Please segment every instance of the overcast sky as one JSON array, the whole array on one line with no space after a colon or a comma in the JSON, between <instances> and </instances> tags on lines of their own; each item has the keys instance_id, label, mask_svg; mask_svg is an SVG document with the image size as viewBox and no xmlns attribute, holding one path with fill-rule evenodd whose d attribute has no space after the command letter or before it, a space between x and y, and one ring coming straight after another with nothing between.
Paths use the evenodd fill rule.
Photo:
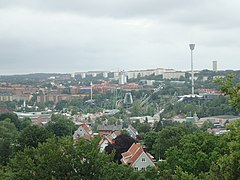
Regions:
<instances>
[{"instance_id":1,"label":"overcast sky","mask_svg":"<svg viewBox=\"0 0 240 180\"><path fill-rule=\"evenodd\" d=\"M194 52L194 69L212 69L212 60L218 60L218 69L240 69L240 0L234 0L0 0L0 74L12 74L42 72L72 72L92 70L128 70L154 68L158 67L167 68L173 68L179 70L190 70L190 56L189 43L196 43L196 48Z\"/></svg>"}]
</instances>

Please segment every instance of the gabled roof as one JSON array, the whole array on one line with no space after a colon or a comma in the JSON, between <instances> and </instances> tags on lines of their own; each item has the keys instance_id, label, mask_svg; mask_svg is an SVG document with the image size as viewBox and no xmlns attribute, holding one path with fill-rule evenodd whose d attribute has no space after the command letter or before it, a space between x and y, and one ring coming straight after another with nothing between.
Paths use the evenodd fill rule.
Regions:
<instances>
[{"instance_id":1,"label":"gabled roof","mask_svg":"<svg viewBox=\"0 0 240 180\"><path fill-rule=\"evenodd\" d=\"M120 135L121 135L121 131L119 130L114 131L111 135L112 137L113 135L113 133L116 137Z\"/></svg>"},{"instance_id":2,"label":"gabled roof","mask_svg":"<svg viewBox=\"0 0 240 180\"><path fill-rule=\"evenodd\" d=\"M144 154L144 151L142 147L139 147L138 149L132 157L131 156L130 163L132 164L136 163L135 162L139 157L143 152Z\"/></svg>"},{"instance_id":3,"label":"gabled roof","mask_svg":"<svg viewBox=\"0 0 240 180\"><path fill-rule=\"evenodd\" d=\"M105 140L107 140L110 144L114 144L112 143L114 142L112 137L110 136L104 136L99 143L100 146L104 141Z\"/></svg>"},{"instance_id":4,"label":"gabled roof","mask_svg":"<svg viewBox=\"0 0 240 180\"><path fill-rule=\"evenodd\" d=\"M131 125L129 125L127 129L130 129L134 134L138 135L138 133L136 129Z\"/></svg>"},{"instance_id":5,"label":"gabled roof","mask_svg":"<svg viewBox=\"0 0 240 180\"><path fill-rule=\"evenodd\" d=\"M90 131L90 130L86 123L81 124L82 127L85 131L89 133Z\"/></svg>"},{"instance_id":6,"label":"gabled roof","mask_svg":"<svg viewBox=\"0 0 240 180\"><path fill-rule=\"evenodd\" d=\"M89 128L87 124L84 123L80 125L76 131L75 131L73 135L73 139L77 139L81 137L88 140L92 138L92 132L90 128ZM84 131L81 131L82 130Z\"/></svg>"},{"instance_id":7,"label":"gabled roof","mask_svg":"<svg viewBox=\"0 0 240 180\"><path fill-rule=\"evenodd\" d=\"M153 157L153 156L148 153L144 152L143 148L138 144L133 143L131 147L128 150L128 151L121 154L123 158L121 159L122 163L126 164L130 164L133 165L142 154L143 153L151 160L154 165L153 159L152 161Z\"/></svg>"},{"instance_id":8,"label":"gabled roof","mask_svg":"<svg viewBox=\"0 0 240 180\"><path fill-rule=\"evenodd\" d=\"M133 143L132 146L127 150L132 154L133 154L137 151L140 146L139 144Z\"/></svg>"}]
</instances>

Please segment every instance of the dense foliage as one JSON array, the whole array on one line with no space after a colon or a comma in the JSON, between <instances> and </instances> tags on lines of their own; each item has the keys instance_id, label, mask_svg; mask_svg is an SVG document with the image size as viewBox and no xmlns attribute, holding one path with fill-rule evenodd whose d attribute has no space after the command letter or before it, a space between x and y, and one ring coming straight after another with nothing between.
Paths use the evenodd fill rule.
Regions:
<instances>
[{"instance_id":1,"label":"dense foliage","mask_svg":"<svg viewBox=\"0 0 240 180\"><path fill-rule=\"evenodd\" d=\"M10 119L16 116L10 114L1 115L7 119L0 121L0 148L1 152L0 157L0 178L3 179L92 179L190 179L238 179L240 172L240 165L239 161L240 155L240 120L228 125L229 133L219 136L215 136L203 131L189 123L182 124L166 123L162 125L160 130L144 133L141 142L145 144L146 150L150 152L158 159L164 159L156 162L156 168L149 168L145 171L135 172L131 167L118 164L120 158L120 154L128 149L134 141L125 134L117 138L114 145L108 147L110 154L100 153L98 145L99 138L95 138L90 141L82 139L74 143L69 133L59 135L46 127L42 127L30 125L22 129L15 127L22 123L15 123ZM62 117L55 116L53 119L57 124L57 119ZM67 127L70 125L62 119L63 123Z\"/></svg>"},{"instance_id":2,"label":"dense foliage","mask_svg":"<svg viewBox=\"0 0 240 180\"><path fill-rule=\"evenodd\" d=\"M73 141L71 136L76 128L72 122L62 116L57 115L53 116L49 124L42 127L32 125L28 119L20 119L14 114L8 113L0 114L0 179L67 179L87 179L120 180L124 179L149 180L167 179L174 180L220 180L224 179L229 180L235 180L240 179L240 120L235 121L227 126L228 132L222 135L216 136L205 131L212 124L207 124L201 129L196 127L190 123L174 123L170 121L161 121L153 125L153 127L147 126L147 122L134 124L141 131L142 140L139 142L145 146L147 151L151 153L156 159L156 168L150 168L137 172L129 166L118 164L121 153L127 150L134 141L125 134L117 138L114 144L110 146L106 149L108 153L100 153L98 145L100 138L96 137L90 140L80 139L76 142ZM232 106L240 111L239 84L233 84L232 77L220 81L222 84L222 91L229 96ZM217 99L216 103L226 102L226 99ZM137 113L139 107L136 103L134 111ZM216 105L215 108L220 108L219 111L225 109ZM80 102L75 101L72 105L76 105ZM182 103L181 107L183 112L184 107Z\"/></svg>"}]
</instances>

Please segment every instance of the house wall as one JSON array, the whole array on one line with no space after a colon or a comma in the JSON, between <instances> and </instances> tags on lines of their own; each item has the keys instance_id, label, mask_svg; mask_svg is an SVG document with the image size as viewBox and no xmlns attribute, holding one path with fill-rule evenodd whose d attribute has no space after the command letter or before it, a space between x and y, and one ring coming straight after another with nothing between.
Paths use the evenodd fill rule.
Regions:
<instances>
[{"instance_id":1,"label":"house wall","mask_svg":"<svg viewBox=\"0 0 240 180\"><path fill-rule=\"evenodd\" d=\"M109 145L109 142L105 139L101 145L100 148L100 152L102 152L106 149L104 148Z\"/></svg>"},{"instance_id":2,"label":"house wall","mask_svg":"<svg viewBox=\"0 0 240 180\"><path fill-rule=\"evenodd\" d=\"M154 166L154 164L145 153L142 153L136 161L132 166L134 169L140 171L142 169L144 169L149 166ZM145 158L145 162L142 161L143 158ZM139 169L136 169L137 168Z\"/></svg>"},{"instance_id":3,"label":"house wall","mask_svg":"<svg viewBox=\"0 0 240 180\"><path fill-rule=\"evenodd\" d=\"M73 136L74 139L77 139L79 137L83 137L84 135L88 135L88 131L87 133L84 128L81 126L75 131L75 132Z\"/></svg>"},{"instance_id":4,"label":"house wall","mask_svg":"<svg viewBox=\"0 0 240 180\"><path fill-rule=\"evenodd\" d=\"M129 127L127 130L129 134L132 138L136 139L136 135Z\"/></svg>"},{"instance_id":5,"label":"house wall","mask_svg":"<svg viewBox=\"0 0 240 180\"><path fill-rule=\"evenodd\" d=\"M99 130L98 132L100 136L107 135L113 134L111 133L114 131L106 130Z\"/></svg>"}]
</instances>

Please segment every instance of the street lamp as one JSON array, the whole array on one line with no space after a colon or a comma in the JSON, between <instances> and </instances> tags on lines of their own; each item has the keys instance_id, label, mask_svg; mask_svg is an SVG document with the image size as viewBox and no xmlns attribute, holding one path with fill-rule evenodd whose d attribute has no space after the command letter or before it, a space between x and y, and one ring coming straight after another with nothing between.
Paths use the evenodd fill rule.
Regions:
<instances>
[{"instance_id":1,"label":"street lamp","mask_svg":"<svg viewBox=\"0 0 240 180\"><path fill-rule=\"evenodd\" d=\"M191 73L192 87L192 96L194 93L194 79L193 64L193 51L195 47L195 44L189 44L189 45L191 52Z\"/></svg>"}]
</instances>

